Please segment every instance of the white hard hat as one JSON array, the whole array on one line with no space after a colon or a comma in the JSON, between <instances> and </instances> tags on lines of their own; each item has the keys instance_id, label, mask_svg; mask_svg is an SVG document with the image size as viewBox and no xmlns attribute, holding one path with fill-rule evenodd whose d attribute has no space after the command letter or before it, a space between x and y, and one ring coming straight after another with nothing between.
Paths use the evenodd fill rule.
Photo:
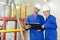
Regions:
<instances>
[{"instance_id":1,"label":"white hard hat","mask_svg":"<svg viewBox=\"0 0 60 40\"><path fill-rule=\"evenodd\" d=\"M50 6L46 5L43 6L43 11L51 10Z\"/></svg>"},{"instance_id":2,"label":"white hard hat","mask_svg":"<svg viewBox=\"0 0 60 40\"><path fill-rule=\"evenodd\" d=\"M36 4L34 7L38 8L40 11L42 8L40 4Z\"/></svg>"}]
</instances>

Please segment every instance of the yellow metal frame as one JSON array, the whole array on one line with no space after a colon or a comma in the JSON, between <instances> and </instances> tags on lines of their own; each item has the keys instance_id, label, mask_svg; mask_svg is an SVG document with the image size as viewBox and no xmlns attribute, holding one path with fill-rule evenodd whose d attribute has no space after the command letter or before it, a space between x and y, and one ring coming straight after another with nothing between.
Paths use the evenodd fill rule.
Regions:
<instances>
[{"instance_id":1,"label":"yellow metal frame","mask_svg":"<svg viewBox=\"0 0 60 40\"><path fill-rule=\"evenodd\" d=\"M0 32L8 32L6 33L11 32L18 32L25 31L25 29L13 29L11 30L0 30Z\"/></svg>"}]
</instances>

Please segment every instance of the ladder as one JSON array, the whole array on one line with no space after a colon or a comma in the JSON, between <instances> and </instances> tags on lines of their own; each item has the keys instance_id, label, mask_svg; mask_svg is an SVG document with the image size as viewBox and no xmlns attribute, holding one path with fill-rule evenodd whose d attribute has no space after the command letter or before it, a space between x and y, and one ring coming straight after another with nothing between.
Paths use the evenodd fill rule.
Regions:
<instances>
[{"instance_id":1,"label":"ladder","mask_svg":"<svg viewBox=\"0 0 60 40\"><path fill-rule=\"evenodd\" d=\"M10 3L7 3L7 5L11 5L11 3L13 7L14 7L16 14L16 16L15 14L17 21L19 30L20 29L22 28L21 23L18 17L18 13L16 8L15 1L14 0L10 0ZM21 38L20 40L24 40L23 32L21 30L20 34ZM13 3L14 4L12 4L12 3Z\"/></svg>"},{"instance_id":2,"label":"ladder","mask_svg":"<svg viewBox=\"0 0 60 40\"><path fill-rule=\"evenodd\" d=\"M22 28L21 23L18 17L18 13L16 7L15 1L13 0L7 0L7 3L1 2L0 3L6 6L12 5L14 8L16 13L15 16L17 20L18 28L21 29ZM23 32L21 31L20 33L19 31L21 38L20 40L24 40Z\"/></svg>"}]
</instances>

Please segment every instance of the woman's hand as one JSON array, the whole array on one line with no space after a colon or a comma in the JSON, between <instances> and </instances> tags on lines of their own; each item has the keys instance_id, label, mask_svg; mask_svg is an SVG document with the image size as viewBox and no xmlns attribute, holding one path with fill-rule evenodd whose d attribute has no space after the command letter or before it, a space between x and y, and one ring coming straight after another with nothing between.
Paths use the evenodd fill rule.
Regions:
<instances>
[{"instance_id":1,"label":"woman's hand","mask_svg":"<svg viewBox=\"0 0 60 40\"><path fill-rule=\"evenodd\" d=\"M44 25L40 26L43 28L41 29L44 29Z\"/></svg>"}]
</instances>

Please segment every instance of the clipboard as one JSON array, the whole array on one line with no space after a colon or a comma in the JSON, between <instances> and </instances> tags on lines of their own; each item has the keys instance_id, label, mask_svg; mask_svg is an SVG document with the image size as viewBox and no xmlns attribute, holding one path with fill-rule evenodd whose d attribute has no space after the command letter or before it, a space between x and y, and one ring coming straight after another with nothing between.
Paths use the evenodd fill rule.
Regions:
<instances>
[{"instance_id":1,"label":"clipboard","mask_svg":"<svg viewBox=\"0 0 60 40\"><path fill-rule=\"evenodd\" d=\"M31 25L31 28L29 29L37 29L42 30L41 26L43 25L41 24L36 24L26 23L26 25Z\"/></svg>"}]
</instances>

